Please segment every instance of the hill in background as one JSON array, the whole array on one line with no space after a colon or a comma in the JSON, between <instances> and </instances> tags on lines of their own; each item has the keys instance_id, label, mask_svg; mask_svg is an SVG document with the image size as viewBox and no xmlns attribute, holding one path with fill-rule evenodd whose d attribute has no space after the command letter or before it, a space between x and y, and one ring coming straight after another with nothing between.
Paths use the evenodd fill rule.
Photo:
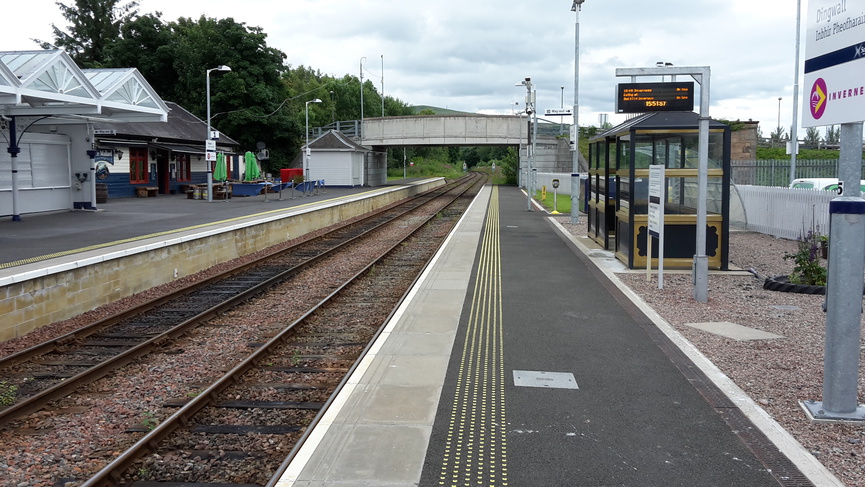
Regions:
<instances>
[{"instance_id":1,"label":"hill in background","mask_svg":"<svg viewBox=\"0 0 865 487\"><path fill-rule=\"evenodd\" d=\"M417 105L409 107L413 110L413 114L418 114L422 111L427 110L432 110L437 115L470 115L474 113L468 112L460 111L437 107L424 105Z\"/></svg>"}]
</instances>

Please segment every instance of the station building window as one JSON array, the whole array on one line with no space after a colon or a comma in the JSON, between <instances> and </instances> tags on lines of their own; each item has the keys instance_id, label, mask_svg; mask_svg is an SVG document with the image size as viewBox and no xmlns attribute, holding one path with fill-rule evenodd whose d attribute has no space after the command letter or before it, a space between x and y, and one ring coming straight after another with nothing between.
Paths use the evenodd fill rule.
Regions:
<instances>
[{"instance_id":1,"label":"station building window","mask_svg":"<svg viewBox=\"0 0 865 487\"><path fill-rule=\"evenodd\" d=\"M132 184L140 184L149 182L149 170L147 148L130 148L129 160L130 182Z\"/></svg>"},{"instance_id":2,"label":"station building window","mask_svg":"<svg viewBox=\"0 0 865 487\"><path fill-rule=\"evenodd\" d=\"M191 169L190 154L177 154L176 163L176 171L177 169L176 178L177 181L191 181Z\"/></svg>"}]
</instances>

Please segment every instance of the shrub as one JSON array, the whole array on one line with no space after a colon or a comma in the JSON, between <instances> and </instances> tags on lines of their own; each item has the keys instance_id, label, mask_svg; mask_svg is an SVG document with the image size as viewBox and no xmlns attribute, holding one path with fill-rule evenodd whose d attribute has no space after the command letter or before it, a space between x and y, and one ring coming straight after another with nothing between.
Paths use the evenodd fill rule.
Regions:
<instances>
[{"instance_id":1,"label":"shrub","mask_svg":"<svg viewBox=\"0 0 865 487\"><path fill-rule=\"evenodd\" d=\"M784 255L784 261L793 260L794 264L793 270L788 277L788 282L796 284L825 286L827 279L827 269L822 264L820 260L820 247L825 238L816 230L810 230L805 234L800 236L797 242L797 251L794 255L788 253Z\"/></svg>"}]
</instances>

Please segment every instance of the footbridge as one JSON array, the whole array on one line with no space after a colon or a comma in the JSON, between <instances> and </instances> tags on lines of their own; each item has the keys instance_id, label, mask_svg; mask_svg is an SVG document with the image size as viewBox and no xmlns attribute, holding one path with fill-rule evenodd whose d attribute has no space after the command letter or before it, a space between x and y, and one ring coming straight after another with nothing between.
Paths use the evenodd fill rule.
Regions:
<instances>
[{"instance_id":1,"label":"footbridge","mask_svg":"<svg viewBox=\"0 0 865 487\"><path fill-rule=\"evenodd\" d=\"M329 130L336 130L346 135L362 146L372 149L372 153L366 163L366 183L376 185L386 171L386 150L390 148L431 146L450 147L495 146L511 146L520 148L520 166L522 172L528 165L526 150L529 134L529 118L512 115L490 115L467 114L463 115L428 115L367 118L362 121L336 122L328 126L318 128L310 135L317 137ZM559 124L540 124L534 155L534 167L540 172L572 172L572 155L567 138L556 137L561 129Z\"/></svg>"},{"instance_id":2,"label":"footbridge","mask_svg":"<svg viewBox=\"0 0 865 487\"><path fill-rule=\"evenodd\" d=\"M527 119L515 116L495 115L433 115L429 116L409 116L374 118L363 120L361 144L367 146L403 147L408 146L482 146L486 145L505 146L519 146L521 140L527 141L528 133Z\"/></svg>"}]
</instances>

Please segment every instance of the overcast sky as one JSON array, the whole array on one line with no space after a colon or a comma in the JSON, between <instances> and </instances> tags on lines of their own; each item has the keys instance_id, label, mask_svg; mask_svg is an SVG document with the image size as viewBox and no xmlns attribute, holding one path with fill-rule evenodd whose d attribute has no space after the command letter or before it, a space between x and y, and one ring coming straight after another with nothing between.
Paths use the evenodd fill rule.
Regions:
<instances>
[{"instance_id":1,"label":"overcast sky","mask_svg":"<svg viewBox=\"0 0 865 487\"><path fill-rule=\"evenodd\" d=\"M389 0L140 0L139 13L162 12L164 21L185 17L231 18L266 32L268 45L286 53L288 65L305 65L334 76L359 75L361 57L365 58L363 75L381 90L382 60L385 93L413 105L430 105L470 112L506 114L524 102L525 89L513 84L531 76L538 93L538 111L574 105L575 14L570 10L573 0L439 0L432 2ZM614 76L616 67L653 67L659 60L679 66L709 66L711 70L711 117L760 121L763 135L767 137L778 123L780 97L780 123L787 131L792 123L796 18L796 0L586 0L580 13L580 80L579 85L580 125L598 125L599 114L607 114L614 125L625 119L614 113L615 84L631 80ZM53 0L5 1L3 26L0 30L0 51L39 48L30 38L51 39L51 22L65 29L66 24ZM802 24L806 21L807 0L803 0Z\"/></svg>"}]
</instances>

